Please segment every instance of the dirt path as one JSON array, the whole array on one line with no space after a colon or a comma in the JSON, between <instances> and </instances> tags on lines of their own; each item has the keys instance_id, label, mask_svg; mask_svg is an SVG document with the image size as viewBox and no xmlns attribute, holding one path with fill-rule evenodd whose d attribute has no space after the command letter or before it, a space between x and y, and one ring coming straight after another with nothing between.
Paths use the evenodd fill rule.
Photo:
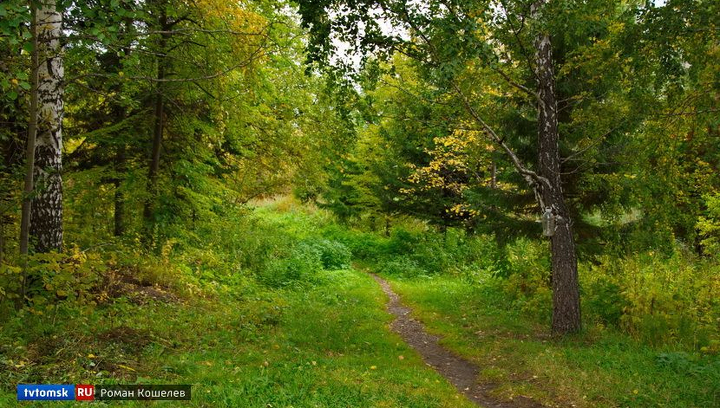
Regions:
<instances>
[{"instance_id":1,"label":"dirt path","mask_svg":"<svg viewBox=\"0 0 720 408\"><path fill-rule=\"evenodd\" d=\"M453 384L456 388L470 400L482 407L489 408L542 408L542 405L528 398L520 396L511 401L499 401L488 394L494 388L492 384L478 382L477 378L480 370L477 365L454 354L439 344L440 337L429 334L422 323L410 317L411 309L403 305L398 295L393 291L388 282L376 275L371 276L378 282L389 299L387 306L388 311L396 317L389 327L397 333L413 348L420 354L425 362Z\"/></svg>"}]
</instances>

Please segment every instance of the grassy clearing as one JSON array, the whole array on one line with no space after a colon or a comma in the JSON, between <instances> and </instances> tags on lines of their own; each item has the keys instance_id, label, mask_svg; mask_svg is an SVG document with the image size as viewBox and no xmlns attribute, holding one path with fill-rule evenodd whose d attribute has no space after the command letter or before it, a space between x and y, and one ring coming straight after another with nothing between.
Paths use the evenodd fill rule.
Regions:
<instances>
[{"instance_id":1,"label":"grassy clearing","mask_svg":"<svg viewBox=\"0 0 720 408\"><path fill-rule=\"evenodd\" d=\"M720 360L715 356L692 354L667 348L661 349L648 347L621 335L610 332L587 332L575 337L562 340L554 340L548 336L546 327L529 321L516 312L507 309L501 292L491 286L477 287L448 276L438 276L431 278L391 279L392 285L408 304L414 307L417 315L431 331L444 336L443 344L484 367L481 375L485 380L498 384L497 397L510 398L516 395L530 396L551 406L600 407L706 407L720 406Z\"/></svg>"},{"instance_id":2,"label":"grassy clearing","mask_svg":"<svg viewBox=\"0 0 720 408\"><path fill-rule=\"evenodd\" d=\"M384 274L430 329L443 336L445 345L484 367L482 379L498 384L496 395L500 400L524 395L553 406L600 407L720 407L720 360L711 341L693 333L710 333L714 310L703 302L684 299L697 292L700 299L713 299L714 288L701 293L688 286L671 283L695 282L700 271L667 260L619 261L619 268L644 277L667 296L652 303L665 314L650 314L663 322L693 320L692 312L702 318L701 325L688 325L691 336L677 331L672 324L645 327L626 318L636 316L643 324L642 296L623 298L629 291L593 281L585 287L587 333L566 340L551 339L547 332L550 301L546 272L548 268L541 246L523 239L503 250L486 237L469 237L454 229L441 235L414 224L393 230L390 237L341 227L325 212L282 199L204 227L200 232L169 241L158 253L139 252L130 247L84 255L78 251L39 263L38 268L55 261L61 269L42 272L66 295L83 292L83 297L60 299L57 291L47 291L45 301L6 317L0 307L0 407L18 406L14 392L17 383L153 383L194 384L192 402L159 402L149 405L211 407L460 407L471 406L386 327L390 317L384 310L385 297L371 277L348 267L353 263ZM78 276L96 277L80 292L73 283ZM605 269L582 270L586 278L607 276ZM117 402L105 405L147 406L139 402ZM698 307L685 314L687 303Z\"/></svg>"},{"instance_id":3,"label":"grassy clearing","mask_svg":"<svg viewBox=\"0 0 720 408\"><path fill-rule=\"evenodd\" d=\"M101 320L113 318L113 328L77 319L46 333L27 344L16 341L13 345L26 357L22 365L2 374L3 393L0 397L0 406L17 406L13 385L19 382L72 383L131 382L193 384L193 400L181 405L197 407L471 407L452 387L425 365L398 337L387 330L386 325L390 318L384 311L384 296L371 278L358 271L321 271L315 285L280 291L258 290L184 304L157 303L140 307L127 304L108 309ZM147 406L144 402L113 402L112 405ZM36 406L74 406L70 403L32 403ZM179 406L173 401L150 404L160 406Z\"/></svg>"}]
</instances>

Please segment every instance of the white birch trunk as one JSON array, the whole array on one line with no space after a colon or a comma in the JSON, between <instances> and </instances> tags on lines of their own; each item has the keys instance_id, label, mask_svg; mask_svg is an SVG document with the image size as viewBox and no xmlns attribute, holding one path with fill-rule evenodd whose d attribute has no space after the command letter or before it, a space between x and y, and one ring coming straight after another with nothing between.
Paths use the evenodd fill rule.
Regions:
<instances>
[{"instance_id":1,"label":"white birch trunk","mask_svg":"<svg viewBox=\"0 0 720 408\"><path fill-rule=\"evenodd\" d=\"M62 15L57 9L54 0L41 0L37 10L37 26L39 62L38 73L38 102L37 133L34 173L35 183L35 196L32 201L31 231L36 251L45 252L62 249L63 231L62 216L63 210L62 195L62 129L63 107L63 83L64 71L60 39L62 34Z\"/></svg>"}]
</instances>

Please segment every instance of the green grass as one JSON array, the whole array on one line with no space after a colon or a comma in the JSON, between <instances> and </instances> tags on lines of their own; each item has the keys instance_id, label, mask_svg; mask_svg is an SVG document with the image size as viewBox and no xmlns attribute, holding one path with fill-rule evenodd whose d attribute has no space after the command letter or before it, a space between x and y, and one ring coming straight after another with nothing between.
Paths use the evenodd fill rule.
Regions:
<instances>
[{"instance_id":1,"label":"green grass","mask_svg":"<svg viewBox=\"0 0 720 408\"><path fill-rule=\"evenodd\" d=\"M22 309L15 317L0 316L0 407L18 406L14 386L19 383L113 384L120 383L193 384L193 399L189 402L110 402L96 406L284 407L473 407L386 327L391 315L385 312L385 296L372 278L358 269L383 272L430 331L444 336L443 344L479 364L483 380L496 384L495 396L501 400L523 395L552 406L599 407L720 407L720 358L707 348L703 355L677 343L654 348L612 329L596 326L577 336L557 340L548 335L548 316L529 321L528 314L549 310L549 301L539 297L513 304L507 286L520 290L528 282L512 278L533 279L532 271L545 268L535 248L527 242L514 246L510 256L482 239L468 240L462 234L396 231L388 238L338 226L325 211L296 206L292 201L275 200L247 214L208 228L217 233L204 242L178 241L177 250L170 245L160 258L125 248L97 258L108 267L97 272L107 279L109 270L118 275L109 282L132 278L146 283L118 291L102 287L88 289L88 299L99 300L96 307L86 302L59 302L51 292L47 306ZM510 268L516 272L508 279L494 279L492 274ZM75 406L71 403L36 402L24 406ZM332 270L349 264L351 250L358 270ZM159 294L154 302L137 294Z\"/></svg>"},{"instance_id":2,"label":"green grass","mask_svg":"<svg viewBox=\"0 0 720 408\"><path fill-rule=\"evenodd\" d=\"M704 356L648 347L621 335L607 331L590 331L567 339L554 339L550 337L545 326L540 326L505 308L506 303L499 291L489 287L474 287L451 277L439 276L434 278L390 279L394 288L416 310L416 314L427 326L430 331L444 336L445 345L479 364L483 369L481 374L486 380L500 385L496 391L498 398L510 398L515 395L530 396L551 406L602 407L720 407L720 360L715 356Z\"/></svg>"},{"instance_id":3,"label":"green grass","mask_svg":"<svg viewBox=\"0 0 720 408\"><path fill-rule=\"evenodd\" d=\"M230 407L465 407L472 406L387 328L390 317L384 310L385 297L371 277L356 271L326 271L319 273L315 285L274 292L258 289L230 294L221 298L202 299L183 304L157 304L140 307L126 304L105 310L103 320L113 316L114 322L86 319L77 319L67 326L58 327L27 344L15 344L26 351L15 353L14 358L31 359L24 366L2 374L3 392L0 396L0 406L17 406L13 385L19 382L70 383L130 382L193 384L193 399L189 402L157 402L148 404L159 406ZM85 406L81 403L25 403L29 406ZM39 343L44 347L52 347L47 355L33 359ZM112 402L107 405L148 406L147 402ZM95 377L98 366L107 368L109 380ZM48 336L57 346L45 345ZM107 333L100 340L97 332ZM116 328L107 334L110 324ZM6 350L5 359L12 355Z\"/></svg>"}]
</instances>

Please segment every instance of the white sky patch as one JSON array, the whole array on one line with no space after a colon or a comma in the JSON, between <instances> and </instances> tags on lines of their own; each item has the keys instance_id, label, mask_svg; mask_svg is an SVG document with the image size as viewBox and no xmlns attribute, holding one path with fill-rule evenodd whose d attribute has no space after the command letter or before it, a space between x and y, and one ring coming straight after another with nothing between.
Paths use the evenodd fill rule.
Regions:
<instances>
[{"instance_id":1,"label":"white sky patch","mask_svg":"<svg viewBox=\"0 0 720 408\"><path fill-rule=\"evenodd\" d=\"M361 67L361 63L363 56L358 43L352 44L341 38L333 31L331 34L331 43L335 51L330 58L331 64L335 65L340 62L349 63L353 70L358 71ZM408 28L394 23L391 18L378 7L375 7L367 12L379 26L383 35L390 37L399 37L405 39L409 38ZM328 15L331 20L335 20L342 16L348 16L353 12L344 6L342 10L329 10ZM358 37L355 41L364 36L366 28L364 22L358 21ZM422 6L421 2L415 0L409 4L416 3Z\"/></svg>"}]
</instances>

